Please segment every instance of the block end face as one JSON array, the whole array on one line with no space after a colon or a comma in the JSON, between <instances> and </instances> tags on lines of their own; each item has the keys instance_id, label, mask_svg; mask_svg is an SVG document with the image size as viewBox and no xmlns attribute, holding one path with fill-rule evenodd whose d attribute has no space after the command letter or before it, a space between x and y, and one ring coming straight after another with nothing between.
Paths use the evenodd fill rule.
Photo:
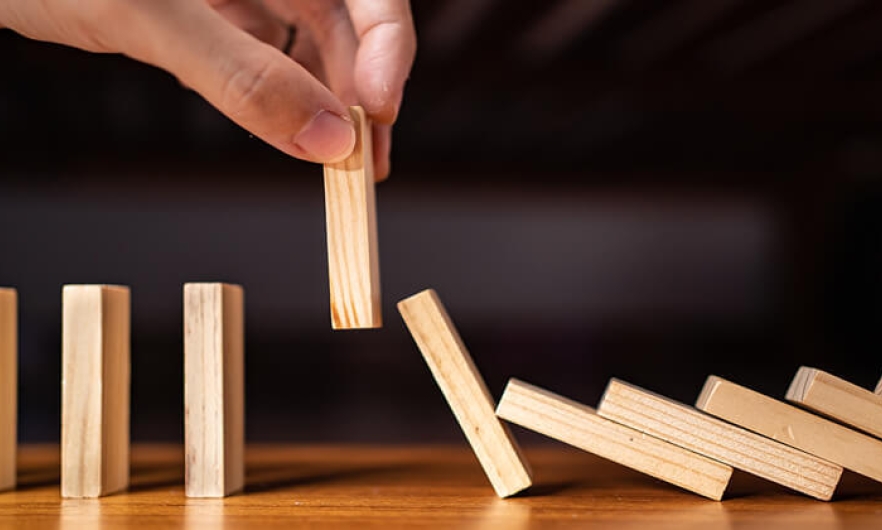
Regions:
<instances>
[{"instance_id":1,"label":"block end face","mask_svg":"<svg viewBox=\"0 0 882 530\"><path fill-rule=\"evenodd\" d=\"M815 379L820 372L816 369L804 366L799 368L787 391L785 398L789 401L800 403L804 401Z\"/></svg>"},{"instance_id":2,"label":"block end face","mask_svg":"<svg viewBox=\"0 0 882 530\"><path fill-rule=\"evenodd\" d=\"M414 294L398 302L397 307L401 313L404 311L412 304L421 300L429 299L438 302L439 298L435 290L430 288Z\"/></svg>"},{"instance_id":3,"label":"block end face","mask_svg":"<svg viewBox=\"0 0 882 530\"><path fill-rule=\"evenodd\" d=\"M719 387L725 380L717 376L711 375L707 379L703 388L695 404L695 408L705 411L714 394L715 394Z\"/></svg>"}]
</instances>

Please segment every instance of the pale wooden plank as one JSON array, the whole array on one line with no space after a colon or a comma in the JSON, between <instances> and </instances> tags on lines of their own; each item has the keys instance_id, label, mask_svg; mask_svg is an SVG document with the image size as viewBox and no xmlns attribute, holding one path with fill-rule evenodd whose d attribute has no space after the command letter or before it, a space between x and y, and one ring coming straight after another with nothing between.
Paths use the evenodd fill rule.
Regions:
<instances>
[{"instance_id":1,"label":"pale wooden plank","mask_svg":"<svg viewBox=\"0 0 882 530\"><path fill-rule=\"evenodd\" d=\"M129 472L130 305L129 289L125 287L101 285L66 285L63 290L62 373L62 408L61 487L63 497L97 497L123 490L128 486Z\"/></svg>"},{"instance_id":2,"label":"pale wooden plank","mask_svg":"<svg viewBox=\"0 0 882 530\"><path fill-rule=\"evenodd\" d=\"M706 497L716 500L721 500L733 472L732 467L599 416L594 409L513 378L508 384L497 408L497 415L506 420L625 466Z\"/></svg>"},{"instance_id":3,"label":"pale wooden plank","mask_svg":"<svg viewBox=\"0 0 882 530\"><path fill-rule=\"evenodd\" d=\"M807 452L878 481L882 481L882 441L876 439L726 380L712 375L707 381L696 404L697 408L732 423Z\"/></svg>"},{"instance_id":4,"label":"pale wooden plank","mask_svg":"<svg viewBox=\"0 0 882 530\"><path fill-rule=\"evenodd\" d=\"M532 484L531 471L508 427L498 420L494 412L494 402L466 347L434 290L426 290L398 303L398 308L407 326L497 494L501 497L507 497L525 489Z\"/></svg>"},{"instance_id":5,"label":"pale wooden plank","mask_svg":"<svg viewBox=\"0 0 882 530\"><path fill-rule=\"evenodd\" d=\"M882 437L882 396L830 374L814 368L800 367L786 394L786 400L832 418L878 437Z\"/></svg>"},{"instance_id":6,"label":"pale wooden plank","mask_svg":"<svg viewBox=\"0 0 882 530\"><path fill-rule=\"evenodd\" d=\"M875 393L879 395L882 395L882 379L880 379L875 389Z\"/></svg>"},{"instance_id":7,"label":"pale wooden plank","mask_svg":"<svg viewBox=\"0 0 882 530\"><path fill-rule=\"evenodd\" d=\"M842 473L842 467L812 455L715 418L686 405L613 378L609 384L598 407L598 415L714 459L736 468L822 500L831 500Z\"/></svg>"},{"instance_id":8,"label":"pale wooden plank","mask_svg":"<svg viewBox=\"0 0 882 530\"><path fill-rule=\"evenodd\" d=\"M0 491L14 488L16 484L17 429L18 353L17 293L15 289L7 288L0 288Z\"/></svg>"},{"instance_id":9,"label":"pale wooden plank","mask_svg":"<svg viewBox=\"0 0 882 530\"><path fill-rule=\"evenodd\" d=\"M370 123L361 107L351 107L350 112L355 125L357 140L352 154L346 159L337 163L324 165L324 173L331 316L333 329L377 328L382 326L381 297L376 212L375 187Z\"/></svg>"},{"instance_id":10,"label":"pale wooden plank","mask_svg":"<svg viewBox=\"0 0 882 530\"><path fill-rule=\"evenodd\" d=\"M222 497L241 490L244 485L244 292L240 286L220 283L187 283L184 288L185 412L185 492L188 497Z\"/></svg>"}]
</instances>

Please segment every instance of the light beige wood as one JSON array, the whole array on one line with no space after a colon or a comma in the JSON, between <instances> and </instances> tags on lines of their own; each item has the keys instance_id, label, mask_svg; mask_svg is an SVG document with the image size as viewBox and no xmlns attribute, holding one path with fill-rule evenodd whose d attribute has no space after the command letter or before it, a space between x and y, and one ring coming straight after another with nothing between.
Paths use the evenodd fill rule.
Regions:
<instances>
[{"instance_id":1,"label":"light beige wood","mask_svg":"<svg viewBox=\"0 0 882 530\"><path fill-rule=\"evenodd\" d=\"M244 294L241 286L218 283L191 283L184 286L185 417L185 489L187 497L223 497L242 489L244 482Z\"/></svg>"},{"instance_id":2,"label":"light beige wood","mask_svg":"<svg viewBox=\"0 0 882 530\"><path fill-rule=\"evenodd\" d=\"M357 140L352 154L346 159L338 163L324 165L324 171L331 316L333 329L377 328L382 326L381 300L374 175L370 122L361 107L351 107L350 112L355 125Z\"/></svg>"},{"instance_id":3,"label":"light beige wood","mask_svg":"<svg viewBox=\"0 0 882 530\"><path fill-rule=\"evenodd\" d=\"M786 400L815 411L878 437L882 437L882 396L825 372L809 367L800 367L786 394Z\"/></svg>"},{"instance_id":4,"label":"light beige wood","mask_svg":"<svg viewBox=\"0 0 882 530\"><path fill-rule=\"evenodd\" d=\"M880 379L880 380L876 387L875 392L877 394L882 394L882 379Z\"/></svg>"},{"instance_id":5,"label":"light beige wood","mask_svg":"<svg viewBox=\"0 0 882 530\"><path fill-rule=\"evenodd\" d=\"M693 408L627 383L614 379L609 384L598 407L598 415L727 464L731 466L822 500L830 500L839 482L843 469L835 464L712 417Z\"/></svg>"},{"instance_id":6,"label":"light beige wood","mask_svg":"<svg viewBox=\"0 0 882 530\"><path fill-rule=\"evenodd\" d=\"M599 416L594 409L550 392L515 379L510 379L497 408L497 415L503 419L693 492L715 500L721 500L733 472L732 467Z\"/></svg>"},{"instance_id":7,"label":"light beige wood","mask_svg":"<svg viewBox=\"0 0 882 530\"><path fill-rule=\"evenodd\" d=\"M878 481L882 481L882 442L866 435L718 377L712 376L707 380L695 407L722 419L807 452Z\"/></svg>"},{"instance_id":8,"label":"light beige wood","mask_svg":"<svg viewBox=\"0 0 882 530\"><path fill-rule=\"evenodd\" d=\"M63 497L97 497L123 490L127 487L129 476L130 324L130 295L127 287L100 285L66 285L63 290L62 372L62 404L61 491Z\"/></svg>"},{"instance_id":9,"label":"light beige wood","mask_svg":"<svg viewBox=\"0 0 882 530\"><path fill-rule=\"evenodd\" d=\"M528 488L532 482L531 470L518 445L506 425L499 421L494 412L494 402L466 347L434 290L426 290L398 303L398 308L407 326L497 494L501 497L506 497Z\"/></svg>"},{"instance_id":10,"label":"light beige wood","mask_svg":"<svg viewBox=\"0 0 882 530\"><path fill-rule=\"evenodd\" d=\"M0 288L0 491L14 488L16 484L17 412L18 349L17 328L17 291L10 288Z\"/></svg>"}]
</instances>

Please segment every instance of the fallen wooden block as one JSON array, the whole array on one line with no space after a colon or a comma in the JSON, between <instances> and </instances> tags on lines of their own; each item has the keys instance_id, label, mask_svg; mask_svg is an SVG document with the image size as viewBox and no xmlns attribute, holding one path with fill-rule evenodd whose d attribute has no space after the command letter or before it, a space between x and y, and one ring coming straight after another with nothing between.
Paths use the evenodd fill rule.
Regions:
<instances>
[{"instance_id":1,"label":"fallen wooden block","mask_svg":"<svg viewBox=\"0 0 882 530\"><path fill-rule=\"evenodd\" d=\"M599 416L594 409L513 378L508 384L497 408L497 416L506 420L698 494L716 500L721 500L733 472L732 467Z\"/></svg>"},{"instance_id":2,"label":"fallen wooden block","mask_svg":"<svg viewBox=\"0 0 882 530\"><path fill-rule=\"evenodd\" d=\"M822 500L831 500L842 473L842 467L817 457L712 417L693 408L613 378L609 384L598 407L598 414L601 416L760 477Z\"/></svg>"},{"instance_id":3,"label":"fallen wooden block","mask_svg":"<svg viewBox=\"0 0 882 530\"><path fill-rule=\"evenodd\" d=\"M712 375L707 381L695 407L722 419L807 452L878 481L882 481L882 441L873 438L785 403Z\"/></svg>"},{"instance_id":4,"label":"fallen wooden block","mask_svg":"<svg viewBox=\"0 0 882 530\"><path fill-rule=\"evenodd\" d=\"M355 125L357 137L355 148L349 158L337 163L324 165L324 171L331 316L333 329L377 328L382 326L380 283L374 173L370 123L361 107L350 107L350 113Z\"/></svg>"},{"instance_id":5,"label":"fallen wooden block","mask_svg":"<svg viewBox=\"0 0 882 530\"><path fill-rule=\"evenodd\" d=\"M18 355L17 334L17 291L9 288L0 288L0 491L14 488L16 484L17 432L17 381L18 377L17 360Z\"/></svg>"},{"instance_id":6,"label":"fallen wooden block","mask_svg":"<svg viewBox=\"0 0 882 530\"><path fill-rule=\"evenodd\" d=\"M184 285L185 459L185 491L187 497L223 497L240 490L244 485L244 294L241 286L218 283L190 283Z\"/></svg>"},{"instance_id":7,"label":"fallen wooden block","mask_svg":"<svg viewBox=\"0 0 882 530\"><path fill-rule=\"evenodd\" d=\"M810 367L800 367L786 394L787 400L878 437L882 438L882 396L825 372Z\"/></svg>"},{"instance_id":8,"label":"fallen wooden block","mask_svg":"<svg viewBox=\"0 0 882 530\"><path fill-rule=\"evenodd\" d=\"M63 291L61 492L63 497L97 497L126 489L129 478L130 318L130 295L127 287L100 285L66 285Z\"/></svg>"},{"instance_id":9,"label":"fallen wooden block","mask_svg":"<svg viewBox=\"0 0 882 530\"><path fill-rule=\"evenodd\" d=\"M497 494L501 497L506 497L522 491L531 485L532 481L530 469L508 427L498 420L494 412L494 403L485 383L449 316L434 291L427 290L399 302L398 308L406 324Z\"/></svg>"}]
</instances>

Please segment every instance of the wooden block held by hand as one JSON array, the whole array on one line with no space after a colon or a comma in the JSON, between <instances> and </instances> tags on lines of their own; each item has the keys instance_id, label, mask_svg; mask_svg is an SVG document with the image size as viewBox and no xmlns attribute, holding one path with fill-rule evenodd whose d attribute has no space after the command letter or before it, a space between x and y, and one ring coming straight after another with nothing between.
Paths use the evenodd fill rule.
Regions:
<instances>
[{"instance_id":1,"label":"wooden block held by hand","mask_svg":"<svg viewBox=\"0 0 882 530\"><path fill-rule=\"evenodd\" d=\"M17 381L18 377L17 360L18 355L17 332L17 291L9 288L0 288L0 491L14 488L16 484L17 430Z\"/></svg>"},{"instance_id":2,"label":"wooden block held by hand","mask_svg":"<svg viewBox=\"0 0 882 530\"><path fill-rule=\"evenodd\" d=\"M594 409L550 392L512 378L508 384L497 408L497 415L503 419L659 479L714 500L721 500L733 472L732 467L599 416Z\"/></svg>"},{"instance_id":3,"label":"wooden block held by hand","mask_svg":"<svg viewBox=\"0 0 882 530\"><path fill-rule=\"evenodd\" d=\"M842 467L817 457L712 417L693 408L613 378L609 384L598 408L599 415L627 426L758 476L819 499L830 501L842 474Z\"/></svg>"},{"instance_id":4,"label":"wooden block held by hand","mask_svg":"<svg viewBox=\"0 0 882 530\"><path fill-rule=\"evenodd\" d=\"M882 481L882 441L863 434L795 407L718 377L712 375L707 381L695 407L722 419L827 460L840 466L878 481Z\"/></svg>"},{"instance_id":5,"label":"wooden block held by hand","mask_svg":"<svg viewBox=\"0 0 882 530\"><path fill-rule=\"evenodd\" d=\"M63 290L61 491L64 498L97 497L123 490L128 486L129 472L130 356L130 293L127 287L100 285L66 285Z\"/></svg>"},{"instance_id":6,"label":"wooden block held by hand","mask_svg":"<svg viewBox=\"0 0 882 530\"><path fill-rule=\"evenodd\" d=\"M832 418L878 437L882 438L882 396L825 372L810 367L800 367L786 395L787 400Z\"/></svg>"},{"instance_id":7,"label":"wooden block held by hand","mask_svg":"<svg viewBox=\"0 0 882 530\"><path fill-rule=\"evenodd\" d=\"M497 494L501 497L510 496L529 487L532 481L530 469L509 429L495 417L493 400L469 353L449 316L434 291L426 290L398 303L398 308L406 324Z\"/></svg>"},{"instance_id":8,"label":"wooden block held by hand","mask_svg":"<svg viewBox=\"0 0 882 530\"><path fill-rule=\"evenodd\" d=\"M361 107L350 107L350 113L355 126L357 138L354 150L346 160L332 164L325 164L324 173L331 316L333 329L380 328L382 324L379 264L373 160L370 123Z\"/></svg>"}]
</instances>

